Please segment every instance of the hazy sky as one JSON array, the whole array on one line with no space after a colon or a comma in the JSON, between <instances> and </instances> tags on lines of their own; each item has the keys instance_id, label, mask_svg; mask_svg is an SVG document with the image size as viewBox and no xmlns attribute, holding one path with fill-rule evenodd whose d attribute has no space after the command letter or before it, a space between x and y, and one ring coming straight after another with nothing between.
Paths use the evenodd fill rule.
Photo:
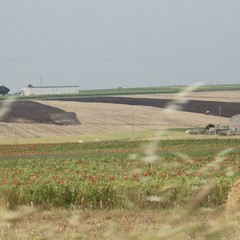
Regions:
<instances>
[{"instance_id":1,"label":"hazy sky","mask_svg":"<svg viewBox=\"0 0 240 240\"><path fill-rule=\"evenodd\" d=\"M201 81L207 84L240 83L240 0L234 0L0 0L0 85L5 85L10 88L12 92L17 92L28 84L37 85L79 85L81 89L90 89L126 87L136 87L170 85L183 85Z\"/></svg>"}]
</instances>

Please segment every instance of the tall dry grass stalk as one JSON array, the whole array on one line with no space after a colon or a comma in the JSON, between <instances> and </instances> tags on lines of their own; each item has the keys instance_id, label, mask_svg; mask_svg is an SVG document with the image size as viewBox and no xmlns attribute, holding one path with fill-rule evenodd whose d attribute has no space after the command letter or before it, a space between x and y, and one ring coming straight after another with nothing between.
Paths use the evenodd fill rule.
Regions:
<instances>
[{"instance_id":1,"label":"tall dry grass stalk","mask_svg":"<svg viewBox=\"0 0 240 240\"><path fill-rule=\"evenodd\" d=\"M12 103L15 101L16 97L10 97L2 101L2 104L0 110L0 118L7 114L7 113L11 108Z\"/></svg>"},{"instance_id":2,"label":"tall dry grass stalk","mask_svg":"<svg viewBox=\"0 0 240 240\"><path fill-rule=\"evenodd\" d=\"M171 113L172 115L175 111L182 110L184 106L184 105L188 103L189 99L187 96L192 92L196 90L204 84L200 82L197 82L187 87L182 91L176 94L175 95L175 100L171 101L168 105L165 110L166 117L170 116L171 118Z\"/></svg>"},{"instance_id":3,"label":"tall dry grass stalk","mask_svg":"<svg viewBox=\"0 0 240 240\"><path fill-rule=\"evenodd\" d=\"M228 195L228 199L226 209L226 215L227 219L230 224L229 233L229 239L240 239L240 180L238 180L232 188Z\"/></svg>"},{"instance_id":4,"label":"tall dry grass stalk","mask_svg":"<svg viewBox=\"0 0 240 240\"><path fill-rule=\"evenodd\" d=\"M240 221L240 216L237 215L237 213L240 209L240 180L238 180L232 188L230 192L229 191L227 206L226 210L227 216L228 217L238 217Z\"/></svg>"}]
</instances>

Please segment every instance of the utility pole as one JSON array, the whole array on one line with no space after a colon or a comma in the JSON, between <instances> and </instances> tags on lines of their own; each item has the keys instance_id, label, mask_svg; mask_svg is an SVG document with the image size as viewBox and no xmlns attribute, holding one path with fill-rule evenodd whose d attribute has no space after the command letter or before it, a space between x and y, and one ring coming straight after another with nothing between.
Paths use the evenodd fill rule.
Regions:
<instances>
[{"instance_id":1,"label":"utility pole","mask_svg":"<svg viewBox=\"0 0 240 240\"><path fill-rule=\"evenodd\" d=\"M134 115L132 115L132 140L136 139L135 138L135 128L134 123L135 125L134 120Z\"/></svg>"},{"instance_id":2,"label":"utility pole","mask_svg":"<svg viewBox=\"0 0 240 240\"><path fill-rule=\"evenodd\" d=\"M40 86L42 86L42 75L40 78Z\"/></svg>"},{"instance_id":3,"label":"utility pole","mask_svg":"<svg viewBox=\"0 0 240 240\"><path fill-rule=\"evenodd\" d=\"M219 107L219 115L220 127L221 125L221 121L222 109L220 104Z\"/></svg>"},{"instance_id":4,"label":"utility pole","mask_svg":"<svg viewBox=\"0 0 240 240\"><path fill-rule=\"evenodd\" d=\"M12 125L12 130L14 142L14 144L18 144L17 136L16 133L14 125Z\"/></svg>"}]
</instances>

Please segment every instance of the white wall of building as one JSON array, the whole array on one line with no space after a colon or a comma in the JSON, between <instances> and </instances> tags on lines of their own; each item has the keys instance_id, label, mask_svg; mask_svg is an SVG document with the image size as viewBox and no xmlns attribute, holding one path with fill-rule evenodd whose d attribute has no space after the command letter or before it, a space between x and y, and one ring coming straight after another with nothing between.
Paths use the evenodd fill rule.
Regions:
<instances>
[{"instance_id":1,"label":"white wall of building","mask_svg":"<svg viewBox=\"0 0 240 240\"><path fill-rule=\"evenodd\" d=\"M21 94L25 96L36 95L46 95L63 94L70 94L79 93L79 86L40 86L36 87L28 87L24 88L21 90Z\"/></svg>"}]
</instances>

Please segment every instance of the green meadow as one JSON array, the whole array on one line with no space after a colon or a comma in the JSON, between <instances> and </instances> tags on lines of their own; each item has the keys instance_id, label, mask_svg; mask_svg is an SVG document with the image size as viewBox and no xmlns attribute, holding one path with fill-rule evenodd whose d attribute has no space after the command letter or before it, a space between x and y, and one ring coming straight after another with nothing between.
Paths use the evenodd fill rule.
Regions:
<instances>
[{"instance_id":1,"label":"green meadow","mask_svg":"<svg viewBox=\"0 0 240 240\"><path fill-rule=\"evenodd\" d=\"M0 189L3 197L10 207L14 208L20 205L30 205L39 206L46 204L52 207L68 207L73 205L81 208L108 209L124 209L132 205L136 208L169 208L173 206L182 206L190 202L196 193L205 185L214 184L213 190L202 203L205 206L220 206L226 203L228 192L239 175L240 139L191 139L183 140L143 141L128 141L124 140L77 143L0 145L1 154L0 167Z\"/></svg>"}]
</instances>

